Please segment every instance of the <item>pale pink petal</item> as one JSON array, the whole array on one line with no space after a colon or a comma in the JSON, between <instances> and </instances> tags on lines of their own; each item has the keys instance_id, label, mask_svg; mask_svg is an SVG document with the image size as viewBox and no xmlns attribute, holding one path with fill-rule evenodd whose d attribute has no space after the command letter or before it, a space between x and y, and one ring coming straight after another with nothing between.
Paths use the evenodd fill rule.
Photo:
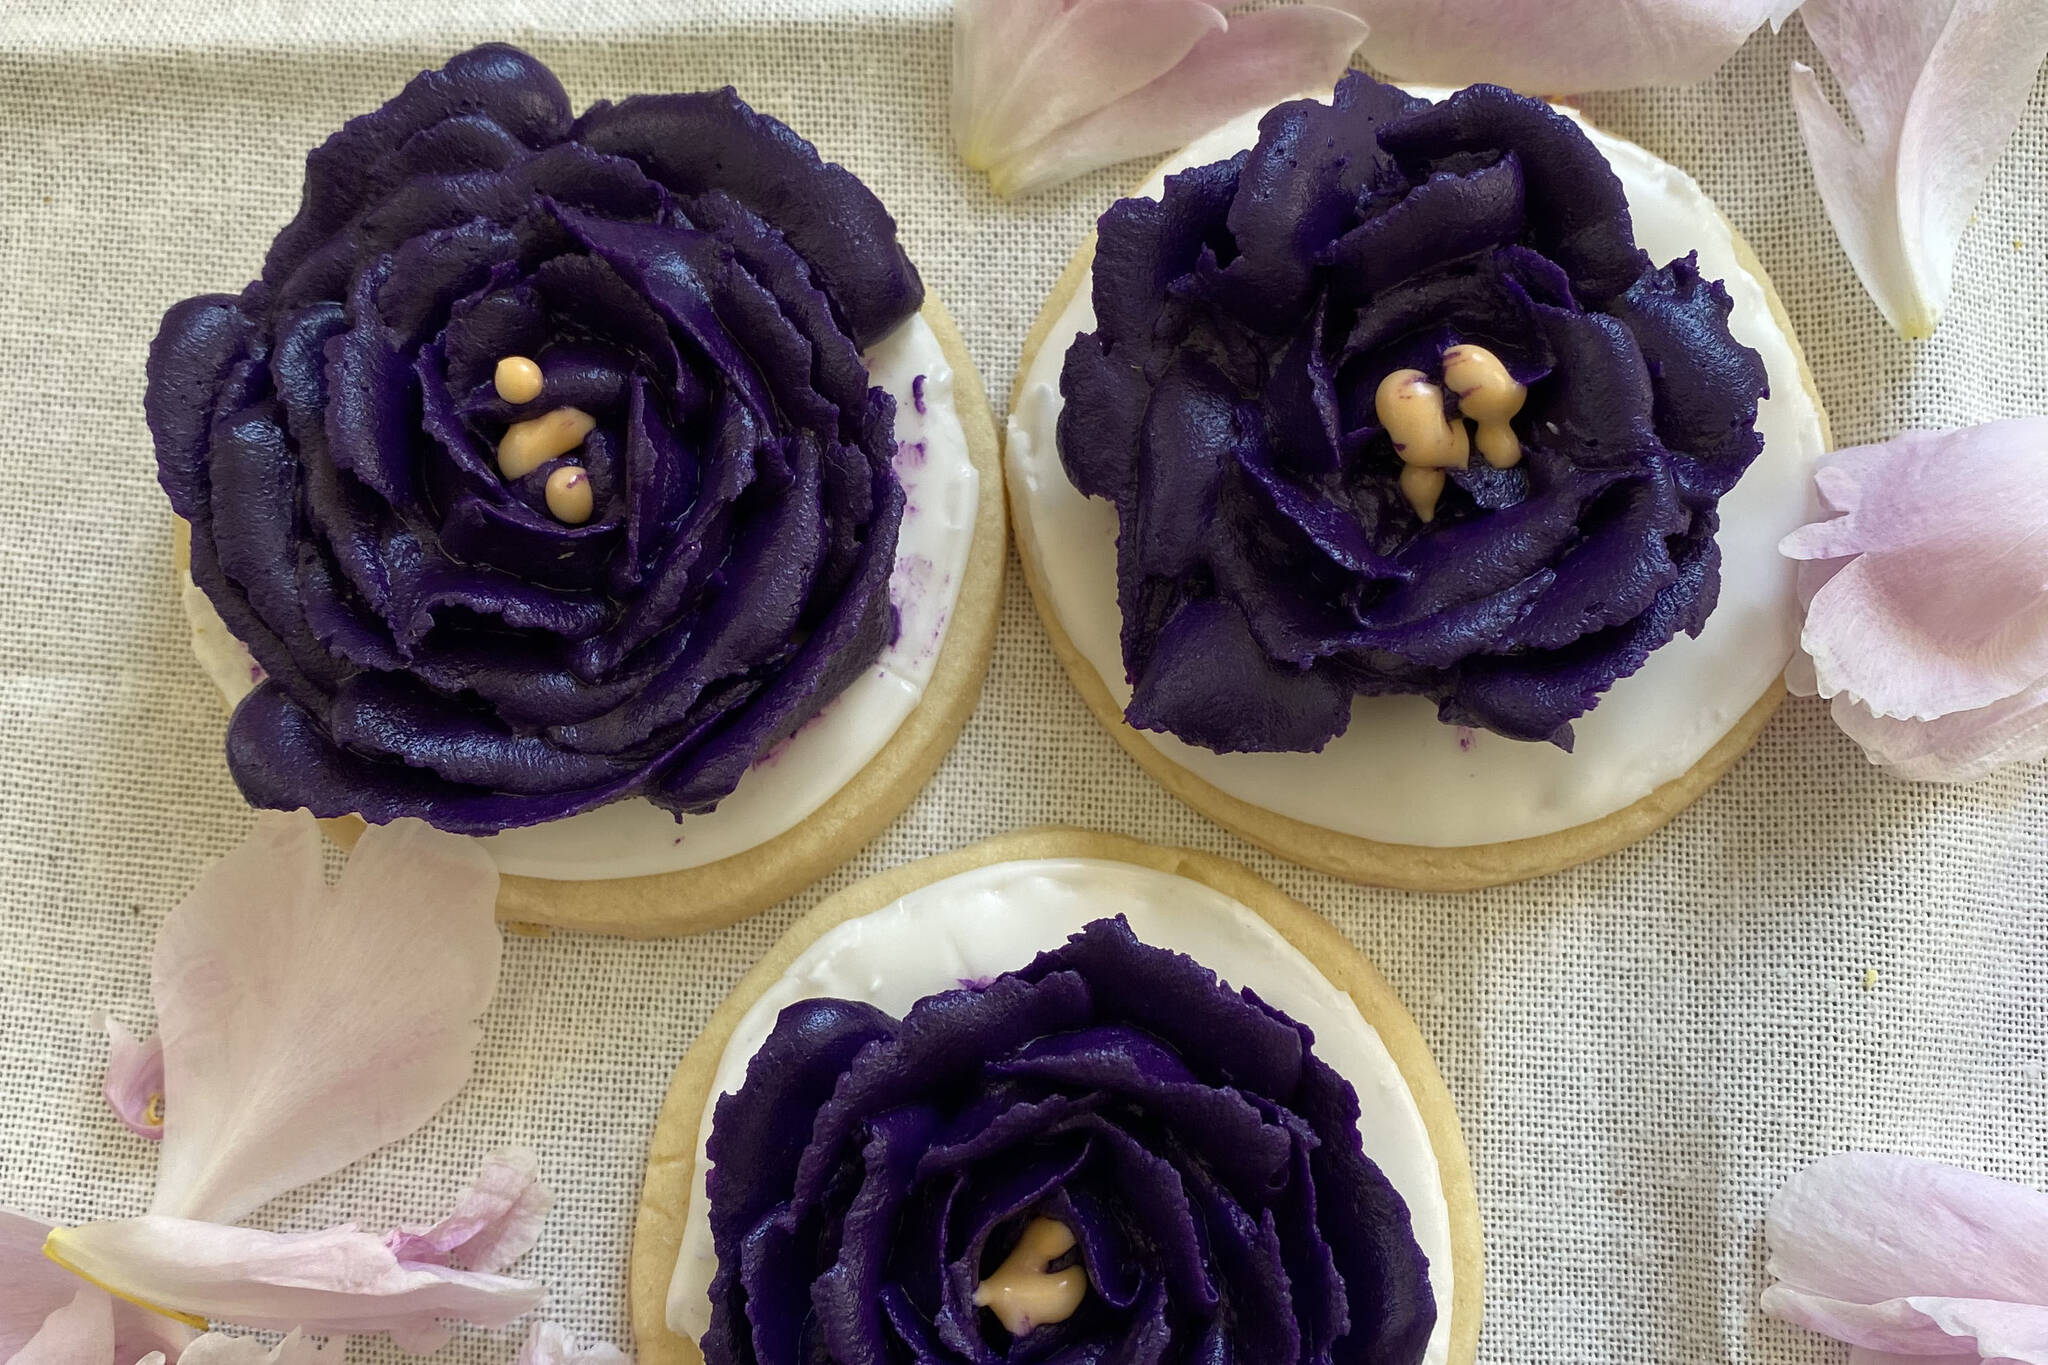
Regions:
<instances>
[{"instance_id":1,"label":"pale pink petal","mask_svg":"<svg viewBox=\"0 0 2048 1365\"><path fill-rule=\"evenodd\" d=\"M2048 1365L2048 1194L1935 1162L1880 1154L1842 1154L1823 1159L1788 1181L1767 1211L1768 1271L1776 1280L1761 1298L1764 1311L1869 1350L1905 1355L1943 1355Z\"/></svg>"},{"instance_id":2,"label":"pale pink petal","mask_svg":"<svg viewBox=\"0 0 2048 1365\"><path fill-rule=\"evenodd\" d=\"M964 61L970 70L994 68L1005 74L999 80L970 76L972 93L956 126L956 141L963 158L976 169L989 170L1060 128L1144 86L1172 68L1209 34L1226 29L1223 13L1203 0L1081 0L1045 24L1034 40L1006 50L997 47L1014 26L981 18L956 31L956 64Z\"/></svg>"},{"instance_id":3,"label":"pale pink petal","mask_svg":"<svg viewBox=\"0 0 2048 1365\"><path fill-rule=\"evenodd\" d=\"M344 1351L338 1345L330 1351L325 1344L314 1342L295 1329L275 1345L270 1347L255 1338L232 1336L212 1331L198 1338L185 1349L177 1365L321 1365L325 1362L340 1362Z\"/></svg>"},{"instance_id":4,"label":"pale pink petal","mask_svg":"<svg viewBox=\"0 0 2048 1365\"><path fill-rule=\"evenodd\" d=\"M1989 707L2048 679L2048 418L2030 418L1911 438L1883 461L1854 451L1837 469L1866 469L1852 495L1837 488L1830 498L1853 502L1853 511L1796 530L1780 547L1795 560L1846 560L1813 592L1800 644L1813 661L1819 695L1860 701L1874 717L1924 720Z\"/></svg>"},{"instance_id":5,"label":"pale pink petal","mask_svg":"<svg viewBox=\"0 0 2048 1365\"><path fill-rule=\"evenodd\" d=\"M1931 336L1950 291L1956 247L1993 163L2016 127L2048 46L2048 7L2037 0L1808 0L1801 11L1807 30L1838 81L1858 127L1853 131L1836 111L1810 68L1793 64L1792 95L1824 204L1859 277L1890 323L1907 337Z\"/></svg>"},{"instance_id":6,"label":"pale pink petal","mask_svg":"<svg viewBox=\"0 0 2048 1365\"><path fill-rule=\"evenodd\" d=\"M579 1347L574 1337L557 1325L549 1322L536 1322L532 1327L513 1365L631 1365L631 1358L610 1344L596 1344L586 1347Z\"/></svg>"},{"instance_id":7,"label":"pale pink petal","mask_svg":"<svg viewBox=\"0 0 2048 1365\"><path fill-rule=\"evenodd\" d=\"M538 1178L538 1157L528 1149L512 1148L493 1155L471 1185L457 1199L454 1211L434 1225L400 1227L386 1236L386 1244L403 1264L449 1265L487 1272L501 1271L528 1252L537 1241L542 1222L553 1198Z\"/></svg>"},{"instance_id":8,"label":"pale pink petal","mask_svg":"<svg viewBox=\"0 0 2048 1365\"><path fill-rule=\"evenodd\" d=\"M1506 85L1526 93L1558 95L1591 90L1698 82L1713 74L1766 20L1781 20L1791 7L1786 0L1338 0L1372 26L1365 53L1374 65L1400 81L1457 86L1482 81Z\"/></svg>"},{"instance_id":9,"label":"pale pink petal","mask_svg":"<svg viewBox=\"0 0 2048 1365\"><path fill-rule=\"evenodd\" d=\"M957 148L965 158L970 142L982 138L976 121L1005 99L1019 72L1019 56L1032 50L1065 12L1063 0L956 0L953 8L951 122Z\"/></svg>"},{"instance_id":10,"label":"pale pink petal","mask_svg":"<svg viewBox=\"0 0 2048 1365\"><path fill-rule=\"evenodd\" d=\"M286 1331L297 1327L318 1334L389 1334L401 1349L424 1353L447 1343L452 1321L499 1328L539 1306L544 1294L541 1285L503 1276L439 1267L402 1265L379 1237L345 1226L312 1233L283 1234L154 1215L56 1230L49 1235L48 1252L68 1267L131 1298L250 1328Z\"/></svg>"},{"instance_id":11,"label":"pale pink petal","mask_svg":"<svg viewBox=\"0 0 2048 1365\"><path fill-rule=\"evenodd\" d=\"M476 1022L495 989L501 941L493 916L498 876L493 862L476 843L409 819L365 832L334 887L323 883L321 835L310 815L264 813L249 839L210 869L166 922L156 947L153 980L170 1099L153 1213L223 1222L238 1219L279 1193L319 1178L417 1129L465 1083L480 1030Z\"/></svg>"},{"instance_id":12,"label":"pale pink petal","mask_svg":"<svg viewBox=\"0 0 2048 1365\"><path fill-rule=\"evenodd\" d=\"M107 1032L110 1044L110 1054L102 1092L119 1121L136 1135L160 1141L163 1131L164 1080L163 1052L160 1040L155 1036L140 1042L123 1024L105 1011L96 1011L91 1023Z\"/></svg>"},{"instance_id":13,"label":"pale pink petal","mask_svg":"<svg viewBox=\"0 0 2048 1365\"><path fill-rule=\"evenodd\" d=\"M113 1365L115 1344L111 1296L91 1286L78 1285L69 1303L48 1314L35 1334L9 1360L7 1365Z\"/></svg>"},{"instance_id":14,"label":"pale pink petal","mask_svg":"<svg viewBox=\"0 0 2048 1365\"><path fill-rule=\"evenodd\" d=\"M1232 16L1227 29L1204 37L1179 64L1146 85L1017 150L991 168L992 185L1003 196L1027 194L1094 169L1139 156L1165 153L1249 110L1269 106L1306 91L1328 89L1341 77L1367 28L1351 14L1321 5L1299 5Z\"/></svg>"},{"instance_id":15,"label":"pale pink petal","mask_svg":"<svg viewBox=\"0 0 2048 1365\"><path fill-rule=\"evenodd\" d=\"M1831 702L1831 714L1838 726L1862 747L1872 763L1905 780L1956 783L1975 782L2006 766L2048 758L2048 681L1988 706L1926 721L1874 717L1866 707L1842 695Z\"/></svg>"},{"instance_id":16,"label":"pale pink petal","mask_svg":"<svg viewBox=\"0 0 2048 1365\"><path fill-rule=\"evenodd\" d=\"M26 1215L0 1210L0 1362L6 1362L36 1336L52 1313L71 1305L83 1286L81 1280L45 1258L42 1247L52 1225ZM189 1328L123 1301L111 1304L114 1339L114 1359L131 1362L151 1350L162 1349L173 1355L194 1335Z\"/></svg>"}]
</instances>

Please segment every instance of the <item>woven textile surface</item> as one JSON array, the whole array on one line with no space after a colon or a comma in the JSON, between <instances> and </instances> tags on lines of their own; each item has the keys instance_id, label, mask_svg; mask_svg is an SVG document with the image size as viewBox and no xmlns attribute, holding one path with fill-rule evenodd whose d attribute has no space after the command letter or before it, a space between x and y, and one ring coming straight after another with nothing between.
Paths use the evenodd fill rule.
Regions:
<instances>
[{"instance_id":1,"label":"woven textile surface","mask_svg":"<svg viewBox=\"0 0 2048 1365\"><path fill-rule=\"evenodd\" d=\"M1276 862L1168 798L1097 728L1053 658L1013 566L997 653L981 707L928 791L870 848L805 895L733 929L681 942L511 935L474 1082L415 1137L262 1211L279 1229L431 1219L494 1146L531 1144L559 1198L540 1246L520 1267L551 1287L547 1314L583 1335L625 1343L623 1273L643 1148L670 1069L729 986L798 913L858 876L1020 826L1059 821L1211 850L1242 860L1331 918L1390 975L1437 1052L1472 1141L1491 1264L1483 1358L1490 1362L1827 1362L1840 1349L1757 1315L1765 1201L1786 1175L1825 1150L1867 1147L1930 1155L2048 1187L2048 772L2022 769L1962 790L1908 786L1876 774L1812 701L1790 703L1734 772L1663 834L1596 865L1519 887L1453 897L1364 890ZM0 1204L69 1221L137 1213L147 1200L154 1154L110 1120L97 1094L105 1044L84 1022L96 1005L148 1026L147 953L161 916L251 821L224 771L219 704L188 652L140 402L144 351L164 307L191 293L241 287L296 204L305 150L472 41L514 40L552 64L576 101L732 84L867 179L896 214L913 255L961 323L1000 410L1037 306L1098 212L1144 168L1121 166L1015 206L1001 203L951 155L945 125L950 20L943 0L273 0L236 6L192 0L5 0L0 5L0 503L11 513L0 555ZM1751 242L1785 297L1843 444L2048 409L2048 81L2040 85L1965 237L1946 321L1932 343L1897 340L1863 294L1824 217L1786 98L1787 63L1815 57L1799 24L1759 37L1704 86L1590 98L1590 116L1695 174ZM510 1361L518 1331L463 1334L442 1358L467 1365ZM402 1358L365 1339L350 1360Z\"/></svg>"}]
</instances>

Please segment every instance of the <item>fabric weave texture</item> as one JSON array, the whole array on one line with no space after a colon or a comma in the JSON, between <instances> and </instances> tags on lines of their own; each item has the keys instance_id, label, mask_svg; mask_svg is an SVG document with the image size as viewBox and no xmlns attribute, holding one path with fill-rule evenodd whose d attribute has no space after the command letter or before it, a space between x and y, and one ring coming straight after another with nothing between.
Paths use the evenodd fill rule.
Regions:
<instances>
[{"instance_id":1,"label":"fabric weave texture","mask_svg":"<svg viewBox=\"0 0 2048 1365\"><path fill-rule=\"evenodd\" d=\"M1053 657L1014 567L994 663L980 708L928 790L870 847L809 892L740 926L693 940L640 944L571 935L512 936L474 1082L415 1138L256 1214L266 1226L383 1225L434 1217L491 1149L530 1144L559 1196L538 1249L519 1267L550 1285L548 1315L582 1336L627 1344L623 1274L646 1140L671 1067L733 983L799 913L860 876L1024 825L1069 822L1238 858L1329 917L1388 973L1437 1053L1472 1141L1489 1249L1486 1363L1824 1365L1841 1349L1761 1316L1763 1207L1783 1178L1823 1151L1856 1146L1930 1155L2048 1187L2048 773L2036 767L1954 790L1905 785L1874 772L1813 701L1789 703L1752 754L1666 832L1597 864L1521 886L1455 897L1358 889L1267 857L1166 796L1098 728ZM945 122L949 19L944 0L317 0L261 6L209 0L8 0L0 19L0 492L12 514L0 567L0 1204L70 1220L131 1214L146 1202L155 1154L115 1122L98 1094L105 1042L84 1020L95 1005L148 1027L147 952L162 915L252 821L226 773L218 699L189 654L141 404L145 347L169 303L247 280L297 203L304 152L422 69L479 40L516 42L554 67L574 102L731 84L863 177L897 216L911 259L960 321L1000 411L1039 303L1099 213L1151 168L1128 164L1011 206L954 159ZM1826 221L1788 104L1787 63L1816 57L1796 19L1698 88L1606 94L1585 102L1592 120L1694 173L1750 242L1782 291L1842 443L2048 410L2039 338L2048 315L2048 80L2040 84L1963 240L1954 300L1931 343L1899 341L1862 292ZM503 1365L523 1331L466 1334L438 1358L454 1365ZM365 1340L352 1362L406 1359Z\"/></svg>"}]
</instances>

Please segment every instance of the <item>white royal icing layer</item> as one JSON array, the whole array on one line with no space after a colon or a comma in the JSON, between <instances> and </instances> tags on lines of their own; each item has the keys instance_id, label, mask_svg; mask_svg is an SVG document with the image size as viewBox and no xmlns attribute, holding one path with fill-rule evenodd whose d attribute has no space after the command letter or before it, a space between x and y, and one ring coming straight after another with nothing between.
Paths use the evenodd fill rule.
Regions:
<instances>
[{"instance_id":1,"label":"white royal icing layer","mask_svg":"<svg viewBox=\"0 0 2048 1365\"><path fill-rule=\"evenodd\" d=\"M1416 697L1359 698L1348 731L1319 754L1215 754L1162 734L1139 732L1164 755L1231 796L1286 817L1352 836L1400 844L1442 847L1476 846L1550 834L1614 814L1691 769L1778 678L1796 646L1799 618L1792 566L1775 549L1780 538L1811 518L1811 473L1825 445L1817 409L1802 380L1795 345L1773 318L1763 284L1743 265L1732 229L1692 178L1633 144L1587 128L1622 181L1640 244L1659 264L1697 249L1702 275L1723 280L1734 302L1730 331L1765 359L1771 394L1759 408L1764 451L1721 505L1722 587L1718 606L1698 639L1679 636L1575 723L1575 751L1442 725L1431 703ZM1095 326L1090 276L1052 329L1027 372L1009 424L1006 469L1017 535L1041 567L1051 611L1121 708L1131 696L1119 651L1115 564L1116 515L1110 503L1081 495L1067 479L1056 449L1060 371L1072 339ZM1246 115L1186 148L1170 170L1223 160L1256 143L1261 112ZM1164 171L1139 192L1154 198L1163 191ZM1451 92L1421 89L1415 93L1434 100Z\"/></svg>"},{"instance_id":2,"label":"white royal icing layer","mask_svg":"<svg viewBox=\"0 0 2048 1365\"><path fill-rule=\"evenodd\" d=\"M696 1341L709 1326L708 1288L717 1266L708 1223L706 1153L717 1097L736 1090L783 1008L800 1000L829 996L864 1001L898 1017L925 996L1022 967L1093 920L1122 914L1145 943L1187 954L1238 987L1246 986L1314 1031L1316 1053L1355 1088L1361 1103L1361 1145L1409 1205L1417 1242L1428 1257L1439 1317L1425 1359L1431 1365L1446 1360L1453 1285L1449 1213L1436 1157L1418 1105L1383 1042L1352 1001L1267 922L1237 901L1199 882L1127 863L1090 859L1043 859L995 864L934 882L877 911L839 925L809 946L746 1012L721 1055L700 1125L688 1214L666 1307L670 1328Z\"/></svg>"}]
</instances>

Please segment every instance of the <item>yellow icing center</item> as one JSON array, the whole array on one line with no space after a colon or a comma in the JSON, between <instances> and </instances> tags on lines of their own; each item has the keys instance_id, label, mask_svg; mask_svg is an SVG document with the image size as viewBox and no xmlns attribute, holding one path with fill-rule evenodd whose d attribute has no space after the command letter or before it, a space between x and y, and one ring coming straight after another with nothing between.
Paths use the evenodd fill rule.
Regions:
<instances>
[{"instance_id":1,"label":"yellow icing center","mask_svg":"<svg viewBox=\"0 0 2048 1365\"><path fill-rule=\"evenodd\" d=\"M1069 1226L1042 1216L1029 1222L1015 1248L991 1276L979 1283L972 1300L977 1306L989 1308L1012 1336L1023 1336L1037 1327L1066 1321L1084 1301L1089 1286L1085 1270L1078 1264L1054 1272L1049 1265L1072 1250L1077 1242Z\"/></svg>"},{"instance_id":2,"label":"yellow icing center","mask_svg":"<svg viewBox=\"0 0 2048 1365\"><path fill-rule=\"evenodd\" d=\"M579 409L562 406L532 419L511 423L498 445L497 458L500 471L506 479L517 479L580 446L596 425L595 418Z\"/></svg>"},{"instance_id":3,"label":"yellow icing center","mask_svg":"<svg viewBox=\"0 0 2048 1365\"><path fill-rule=\"evenodd\" d=\"M1520 462L1522 451L1510 422L1526 401L1527 388L1514 380L1497 356L1478 345L1457 345L1443 352L1445 386L1438 386L1422 370L1402 369L1389 373L1376 390L1374 411L1403 463L1398 486L1418 517L1426 523L1432 520L1448 479L1445 470L1468 467L1474 444L1491 467L1505 469ZM1456 397L1457 418L1446 413L1445 387ZM1476 438L1466 427L1465 418L1477 424Z\"/></svg>"},{"instance_id":4,"label":"yellow icing center","mask_svg":"<svg viewBox=\"0 0 2048 1365\"><path fill-rule=\"evenodd\" d=\"M508 403L521 404L530 402L539 397L543 388L543 374L537 363L526 356L510 355L499 359L494 370L494 387L499 397Z\"/></svg>"}]
</instances>

